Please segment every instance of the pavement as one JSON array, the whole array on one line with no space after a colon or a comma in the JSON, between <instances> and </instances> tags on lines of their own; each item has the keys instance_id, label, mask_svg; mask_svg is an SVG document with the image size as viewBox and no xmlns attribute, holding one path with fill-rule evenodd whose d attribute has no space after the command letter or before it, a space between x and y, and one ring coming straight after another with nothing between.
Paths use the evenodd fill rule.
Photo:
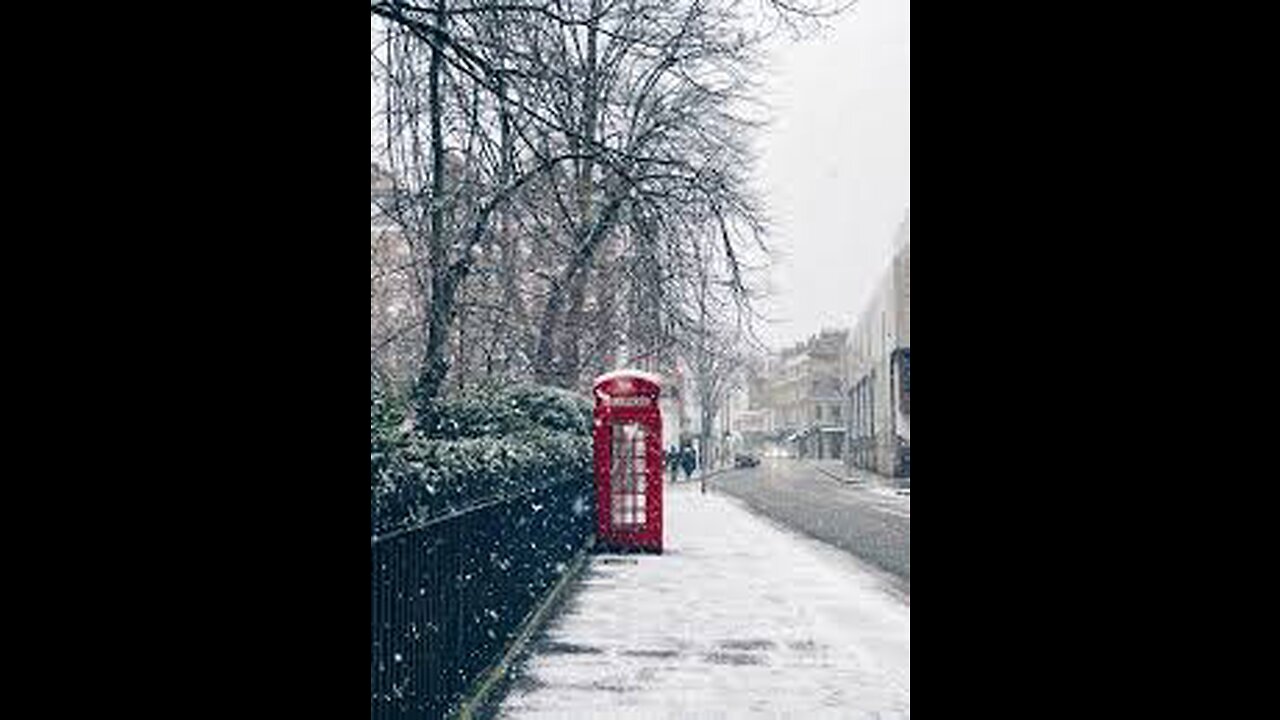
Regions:
<instances>
[{"instance_id":1,"label":"pavement","mask_svg":"<svg viewBox=\"0 0 1280 720\"><path fill-rule=\"evenodd\" d=\"M847 553L757 516L739 501L714 491L702 495L696 482L665 487L665 553L661 555L595 555L569 589L563 602L516 660L504 686L483 716L531 720L547 718L910 718L910 601L883 574L866 566Z\"/></svg>"},{"instance_id":2,"label":"pavement","mask_svg":"<svg viewBox=\"0 0 1280 720\"><path fill-rule=\"evenodd\" d=\"M851 468L845 465L842 460L810 460L799 461L806 465L831 478L852 485L863 486L875 492L910 497L910 487L903 487L903 480L888 477L857 468Z\"/></svg>"}]
</instances>

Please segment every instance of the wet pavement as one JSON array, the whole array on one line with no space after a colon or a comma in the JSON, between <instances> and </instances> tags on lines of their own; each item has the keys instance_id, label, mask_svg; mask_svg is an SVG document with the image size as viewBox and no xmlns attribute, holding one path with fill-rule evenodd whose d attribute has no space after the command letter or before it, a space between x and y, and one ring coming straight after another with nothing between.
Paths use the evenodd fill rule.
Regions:
<instances>
[{"instance_id":1,"label":"wet pavement","mask_svg":"<svg viewBox=\"0 0 1280 720\"><path fill-rule=\"evenodd\" d=\"M738 501L719 493L701 494L696 486L667 486L665 555L595 555L547 624L533 638L484 716L506 718L898 718L910 715L910 608L907 600L886 576L865 566L846 553L758 517Z\"/></svg>"}]
</instances>

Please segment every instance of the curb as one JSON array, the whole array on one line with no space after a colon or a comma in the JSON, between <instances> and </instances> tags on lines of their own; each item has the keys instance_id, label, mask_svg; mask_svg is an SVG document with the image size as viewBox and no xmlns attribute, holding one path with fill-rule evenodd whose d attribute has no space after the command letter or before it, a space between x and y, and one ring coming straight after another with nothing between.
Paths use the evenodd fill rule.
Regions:
<instances>
[{"instance_id":1,"label":"curb","mask_svg":"<svg viewBox=\"0 0 1280 720\"><path fill-rule=\"evenodd\" d=\"M709 480L717 476L738 468L719 468L696 478L692 478L689 482L695 482L699 480Z\"/></svg>"},{"instance_id":2,"label":"curb","mask_svg":"<svg viewBox=\"0 0 1280 720\"><path fill-rule=\"evenodd\" d=\"M664 483L674 486L695 485L704 480L710 480L720 475L739 468L720 468L709 472L704 475L698 475L685 479L669 480L671 479L664 479Z\"/></svg>"},{"instance_id":3,"label":"curb","mask_svg":"<svg viewBox=\"0 0 1280 720\"><path fill-rule=\"evenodd\" d=\"M877 487L893 491L897 495L901 497L910 497L910 488L901 486L889 479L885 479L878 475L875 480L856 479L832 473L824 467L815 464L809 466L825 475L846 485L861 487Z\"/></svg>"},{"instance_id":4,"label":"curb","mask_svg":"<svg viewBox=\"0 0 1280 720\"><path fill-rule=\"evenodd\" d=\"M828 471L826 468L812 463L810 467L827 476L844 484L853 485L869 485L870 483L864 480L855 480L843 475L838 475Z\"/></svg>"},{"instance_id":5,"label":"curb","mask_svg":"<svg viewBox=\"0 0 1280 720\"><path fill-rule=\"evenodd\" d=\"M472 685L473 691L462 700L457 710L449 715L450 720L476 720L478 710L484 707L492 691L505 676L511 666L524 649L534 633L541 627L548 613L557 603L572 580L576 579L584 567L595 545L595 538L593 535L571 562L569 567L549 593L522 625L515 638L501 658Z\"/></svg>"}]
</instances>

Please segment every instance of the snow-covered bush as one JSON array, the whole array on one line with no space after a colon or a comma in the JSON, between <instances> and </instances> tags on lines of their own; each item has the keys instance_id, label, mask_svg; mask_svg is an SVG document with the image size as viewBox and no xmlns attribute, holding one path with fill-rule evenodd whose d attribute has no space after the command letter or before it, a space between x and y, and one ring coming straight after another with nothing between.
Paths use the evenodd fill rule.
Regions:
<instances>
[{"instance_id":1,"label":"snow-covered bush","mask_svg":"<svg viewBox=\"0 0 1280 720\"><path fill-rule=\"evenodd\" d=\"M587 399L575 393L561 389L527 384L491 386L474 389L457 397L439 401L433 426L422 429L427 437L439 439L473 438L515 434L539 429L588 435L591 425L591 405Z\"/></svg>"},{"instance_id":2,"label":"snow-covered bush","mask_svg":"<svg viewBox=\"0 0 1280 720\"><path fill-rule=\"evenodd\" d=\"M370 472L371 486L376 485L394 461L394 448L404 440L400 427L405 417L404 409L386 394L380 385L371 376L370 391Z\"/></svg>"},{"instance_id":3,"label":"snow-covered bush","mask_svg":"<svg viewBox=\"0 0 1280 720\"><path fill-rule=\"evenodd\" d=\"M428 432L393 441L387 434L375 437L371 418L371 530L377 535L453 512L486 500L563 482L579 482L589 489L591 481L590 404L583 398L561 390L527 386L478 391L438 404L435 425Z\"/></svg>"}]
</instances>

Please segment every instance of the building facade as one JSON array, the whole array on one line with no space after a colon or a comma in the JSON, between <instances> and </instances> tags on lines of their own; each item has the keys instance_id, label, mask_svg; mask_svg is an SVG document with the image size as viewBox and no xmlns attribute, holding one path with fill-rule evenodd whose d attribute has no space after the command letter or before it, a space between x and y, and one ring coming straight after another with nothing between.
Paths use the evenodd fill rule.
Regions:
<instances>
[{"instance_id":1,"label":"building facade","mask_svg":"<svg viewBox=\"0 0 1280 720\"><path fill-rule=\"evenodd\" d=\"M764 376L752 380L752 395L762 395L759 409L768 411L768 434L794 457L817 459L841 459L843 452L846 432L845 413L842 390L848 335L845 330L824 330L819 334L775 354L770 358ZM759 426L759 420L753 418L753 425Z\"/></svg>"},{"instance_id":2,"label":"building facade","mask_svg":"<svg viewBox=\"0 0 1280 720\"><path fill-rule=\"evenodd\" d=\"M844 457L847 465L898 478L910 478L910 218L908 209L895 239L893 260L861 313L849 338L846 382L847 438Z\"/></svg>"}]
</instances>

